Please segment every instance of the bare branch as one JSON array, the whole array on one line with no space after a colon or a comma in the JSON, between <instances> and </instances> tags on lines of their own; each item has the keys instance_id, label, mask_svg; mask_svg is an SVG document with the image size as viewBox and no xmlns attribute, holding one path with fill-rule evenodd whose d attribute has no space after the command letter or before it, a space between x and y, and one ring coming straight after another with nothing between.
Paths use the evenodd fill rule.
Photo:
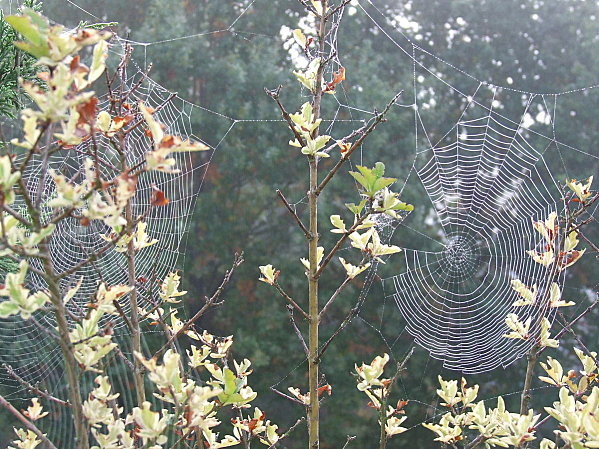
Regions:
<instances>
[{"instance_id":1,"label":"bare branch","mask_svg":"<svg viewBox=\"0 0 599 449\"><path fill-rule=\"evenodd\" d=\"M62 400L51 395L47 392L42 390L28 382L17 374L11 366L7 364L3 364L4 368L10 376L30 391L47 400L53 402L57 403L63 406L70 407L70 402Z\"/></svg>"},{"instance_id":2,"label":"bare branch","mask_svg":"<svg viewBox=\"0 0 599 449\"><path fill-rule=\"evenodd\" d=\"M385 107L381 113L376 113L374 117L369 120L357 140L353 142L346 154L336 163L322 181L321 181L316 190L316 195L319 195L325 187L351 155L365 140L376 128L380 123L384 121L387 113L396 102L403 92L404 91L399 91Z\"/></svg>"},{"instance_id":3,"label":"bare branch","mask_svg":"<svg viewBox=\"0 0 599 449\"><path fill-rule=\"evenodd\" d=\"M301 332L297 326L293 314L293 307L290 305L287 306L290 322L296 334L302 345L304 351L307 357L309 355L309 351L302 333Z\"/></svg>"},{"instance_id":4,"label":"bare branch","mask_svg":"<svg viewBox=\"0 0 599 449\"><path fill-rule=\"evenodd\" d=\"M593 310L593 309L599 302L599 297L580 314L571 321L568 325L563 327L553 338L557 340L564 334L569 331L572 326L581 319ZM546 348L544 347L539 351L541 352Z\"/></svg>"},{"instance_id":5,"label":"bare branch","mask_svg":"<svg viewBox=\"0 0 599 449\"><path fill-rule=\"evenodd\" d=\"M353 441L357 438L356 436L352 436L348 435L347 438L346 442L343 447L342 449L346 449L350 444Z\"/></svg>"},{"instance_id":6,"label":"bare branch","mask_svg":"<svg viewBox=\"0 0 599 449\"><path fill-rule=\"evenodd\" d=\"M29 420L16 409L0 394L0 405L8 411L22 423L26 428L34 433L45 445L49 449L57 449L55 445Z\"/></svg>"},{"instance_id":7,"label":"bare branch","mask_svg":"<svg viewBox=\"0 0 599 449\"><path fill-rule=\"evenodd\" d=\"M304 318L307 319L309 318L308 314L298 305L296 301L291 298L283 289L278 282L276 280L274 284L272 284L281 295L289 304L291 306L301 313Z\"/></svg>"},{"instance_id":8,"label":"bare branch","mask_svg":"<svg viewBox=\"0 0 599 449\"><path fill-rule=\"evenodd\" d=\"M321 321L328 311L329 308L336 299L338 296L345 288L350 282L353 279L348 276L347 276L343 282L336 290L321 310L318 317L318 320Z\"/></svg>"},{"instance_id":9,"label":"bare branch","mask_svg":"<svg viewBox=\"0 0 599 449\"><path fill-rule=\"evenodd\" d=\"M279 437L278 441L269 446L268 449L274 449L277 444L277 443L283 439L288 437L301 423L305 421L305 417L301 417L283 434Z\"/></svg>"},{"instance_id":10,"label":"bare branch","mask_svg":"<svg viewBox=\"0 0 599 449\"><path fill-rule=\"evenodd\" d=\"M269 388L276 394L284 398L301 405L306 408L306 404L305 404L301 401L298 399L288 395L280 391L273 387Z\"/></svg>"},{"instance_id":11,"label":"bare branch","mask_svg":"<svg viewBox=\"0 0 599 449\"><path fill-rule=\"evenodd\" d=\"M333 8L328 12L327 17L327 18L331 17L341 10L345 8L352 0L343 0L339 5Z\"/></svg>"},{"instance_id":12,"label":"bare branch","mask_svg":"<svg viewBox=\"0 0 599 449\"><path fill-rule=\"evenodd\" d=\"M277 189L276 192L278 196L284 204L287 209L307 238L310 238L310 233L297 214L293 209L290 204L279 189Z\"/></svg>"},{"instance_id":13,"label":"bare branch","mask_svg":"<svg viewBox=\"0 0 599 449\"><path fill-rule=\"evenodd\" d=\"M229 283L235 270L244 262L243 253L238 254L236 252L233 263L230 269L226 271L222 281L218 288L210 298L206 297L205 299L205 303L199 311L192 317L176 332L172 336L154 355L153 357L157 357L170 347L171 343L188 330L200 317L204 315L207 310L214 306L219 305L218 300L226 287Z\"/></svg>"},{"instance_id":14,"label":"bare branch","mask_svg":"<svg viewBox=\"0 0 599 449\"><path fill-rule=\"evenodd\" d=\"M294 124L289 114L281 102L279 97L281 89L284 86L280 85L275 89L273 90L264 89L268 96L270 96L276 102L278 106L281 111L283 117L287 123L294 135L297 140L302 147L306 145L305 139L302 136L300 132L296 129Z\"/></svg>"},{"instance_id":15,"label":"bare branch","mask_svg":"<svg viewBox=\"0 0 599 449\"><path fill-rule=\"evenodd\" d=\"M475 439L466 446L465 447L464 449L474 449L486 440L488 438L483 434L479 434Z\"/></svg>"}]
</instances>

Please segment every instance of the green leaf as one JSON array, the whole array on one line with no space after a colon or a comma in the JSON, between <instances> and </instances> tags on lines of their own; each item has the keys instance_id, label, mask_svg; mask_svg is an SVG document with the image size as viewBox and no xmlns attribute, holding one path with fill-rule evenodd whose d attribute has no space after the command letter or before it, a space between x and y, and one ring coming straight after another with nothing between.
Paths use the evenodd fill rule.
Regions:
<instances>
[{"instance_id":1,"label":"green leaf","mask_svg":"<svg viewBox=\"0 0 599 449\"><path fill-rule=\"evenodd\" d=\"M224 382L225 380L224 388L224 392L227 396L237 392L238 388L237 382L237 378L233 371L225 367L224 372Z\"/></svg>"},{"instance_id":2,"label":"green leaf","mask_svg":"<svg viewBox=\"0 0 599 449\"><path fill-rule=\"evenodd\" d=\"M40 46L43 44L47 44L45 37L49 25L40 14L26 8L24 11L24 15L14 15L8 16L4 19L19 33L28 41L35 46Z\"/></svg>"},{"instance_id":3,"label":"green leaf","mask_svg":"<svg viewBox=\"0 0 599 449\"><path fill-rule=\"evenodd\" d=\"M345 204L348 209L355 215L360 215L363 209L367 202L367 199L362 199L358 205L357 205L353 203L347 203Z\"/></svg>"},{"instance_id":4,"label":"green leaf","mask_svg":"<svg viewBox=\"0 0 599 449\"><path fill-rule=\"evenodd\" d=\"M0 317L2 318L6 318L12 315L14 315L18 313L19 309L19 305L9 300L8 300L1 303L0 304Z\"/></svg>"},{"instance_id":5,"label":"green leaf","mask_svg":"<svg viewBox=\"0 0 599 449\"><path fill-rule=\"evenodd\" d=\"M381 162L376 162L375 165L374 169L372 171L374 175L378 177L382 177L384 175L385 169L385 165Z\"/></svg>"},{"instance_id":6,"label":"green leaf","mask_svg":"<svg viewBox=\"0 0 599 449\"><path fill-rule=\"evenodd\" d=\"M377 162L374 168L371 169L364 166L357 166L358 172L348 172L362 187L364 191L364 194L370 198L374 197L376 193L395 182L396 178L384 178L383 176L385 168L384 164Z\"/></svg>"},{"instance_id":7,"label":"green leaf","mask_svg":"<svg viewBox=\"0 0 599 449\"><path fill-rule=\"evenodd\" d=\"M18 41L13 43L16 47L23 51L28 53L37 58L46 57L50 54L49 53L47 46L40 46L34 45L28 42Z\"/></svg>"}]
</instances>

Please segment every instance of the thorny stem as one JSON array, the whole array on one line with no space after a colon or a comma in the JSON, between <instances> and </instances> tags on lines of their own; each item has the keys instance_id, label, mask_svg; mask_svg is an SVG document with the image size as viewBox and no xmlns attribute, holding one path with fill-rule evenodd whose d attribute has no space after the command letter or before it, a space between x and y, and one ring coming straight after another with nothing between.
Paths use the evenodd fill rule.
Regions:
<instances>
[{"instance_id":1,"label":"thorny stem","mask_svg":"<svg viewBox=\"0 0 599 449\"><path fill-rule=\"evenodd\" d=\"M4 397L0 395L0 405L3 407L19 420L24 426L35 434L43 443L47 449L57 449L55 445L29 420L9 403Z\"/></svg>"}]
</instances>

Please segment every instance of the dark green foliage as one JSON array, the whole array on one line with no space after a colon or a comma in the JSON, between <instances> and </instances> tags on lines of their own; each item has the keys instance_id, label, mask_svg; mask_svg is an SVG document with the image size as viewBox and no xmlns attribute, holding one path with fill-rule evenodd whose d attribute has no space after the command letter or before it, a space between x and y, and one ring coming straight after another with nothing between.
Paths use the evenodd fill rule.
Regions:
<instances>
[{"instance_id":1,"label":"dark green foliage","mask_svg":"<svg viewBox=\"0 0 599 449\"><path fill-rule=\"evenodd\" d=\"M219 335L235 334L238 355L251 359L255 368L252 384L259 393L260 406L284 429L303 414L303 410L268 391L271 384L284 391L289 385L304 386L305 356L289 325L283 301L258 281L258 266L272 262L281 272L281 282L298 302L305 300L302 236L273 193L277 187L302 211L305 192L304 166L287 144L290 134L283 123L239 122L232 127L211 161L188 238L184 278L191 297L200 298L214 291L235 250L245 250L246 262L237 272L225 306L197 325ZM121 34L140 42L164 42L134 49L136 60L153 64L151 77L195 104L235 119L272 119L281 116L263 90L283 84L282 98L289 109L296 110L304 100L289 72L293 68L278 32L282 26L297 27L299 8L296 0L257 0L235 25L235 31L201 34L225 28L238 18L250 1L194 0L138 0L122 8L122 0L79 0L77 4L94 15L94 20L118 20ZM562 91L596 83L599 71L597 52L598 22L595 2L568 0L541 1L531 0L416 0L409 2L378 0L372 3L388 16L400 12L421 25L419 31L405 31L412 40L420 33L419 45L480 79L503 85L510 76L516 88L534 91ZM359 363L391 349L399 360L413 342L395 305L376 281L359 316L336 342L325 359L324 373L334 392L325 402L322 448L343 446L347 434L360 436L351 447L372 447L376 437L376 414L367 407L349 372ZM338 35L339 54L349 77L340 89L340 99L362 110L381 109L396 92L406 90L399 103L411 104L412 62L362 14L346 15ZM356 163L370 167L377 159L385 162L387 176L406 178L413 160L413 113L407 108L393 108L387 120L368 141ZM435 412L436 372L454 378L460 374L446 372L421 349L408 363L409 373L400 380L398 397L413 400L407 408L409 426L416 426ZM556 123L556 133L571 146L597 152L597 96L559 96L559 108L577 113ZM403 227L397 230L393 243L423 249L438 228L425 222L431 206L416 176L411 176L401 199L417 206L408 223L422 232L416 237ZM438 106L426 113L432 134L443 135L455 122L463 107L463 99L429 76ZM469 381L482 383L485 397L520 391L523 374L521 362ZM191 119L195 134L215 146L233 124L229 119L196 108ZM320 221L327 226L329 215L341 211L345 202L357 201L350 176L340 177L326 194ZM333 307L331 318L323 323L322 333L325 339L353 305L363 286L358 280ZM61 0L47 0L45 8L55 21L76 26L83 13ZM433 447L430 432L415 430L391 440L392 448ZM563 152L568 166L577 168L570 176L584 178L599 172L599 158L590 163L577 153ZM573 269L568 284L596 285L597 276L581 264ZM504 115L518 115L523 101L514 94L505 104ZM460 17L466 23L452 41L447 40L446 22L454 26ZM597 311L582 328L591 343L596 332ZM340 108L337 120L364 119L359 112ZM323 299L337 287L333 275L322 283ZM430 57L422 62L435 71L448 70L440 61ZM300 426L287 446L299 447L305 429ZM472 80L456 77L447 80L465 91ZM339 120L332 133L342 137L351 125ZM337 103L327 98L324 115L330 117L337 112ZM572 289L567 298L585 303L579 290ZM372 16L381 18L368 2L361 2ZM566 176L555 163L557 180L563 181ZM2 56L0 68L15 62ZM518 395L506 396L514 409ZM331 235L323 235L325 247L330 248ZM378 24L397 37L383 19ZM535 392L539 405L546 389ZM169 41L169 39L199 34L194 38ZM189 307L192 314L201 304L192 302ZM15 51L6 47L3 39L0 51ZM322 160L323 170L332 162ZM398 266L384 268L398 271Z\"/></svg>"},{"instance_id":2,"label":"dark green foliage","mask_svg":"<svg viewBox=\"0 0 599 449\"><path fill-rule=\"evenodd\" d=\"M0 9L0 117L14 118L17 114L18 110L23 106L23 93L20 91L18 83L19 78L34 80L37 69L33 66L35 59L28 54L16 48L12 43L21 38L18 34L4 19L5 13ZM42 4L36 0L25 0L22 5L40 11Z\"/></svg>"}]
</instances>

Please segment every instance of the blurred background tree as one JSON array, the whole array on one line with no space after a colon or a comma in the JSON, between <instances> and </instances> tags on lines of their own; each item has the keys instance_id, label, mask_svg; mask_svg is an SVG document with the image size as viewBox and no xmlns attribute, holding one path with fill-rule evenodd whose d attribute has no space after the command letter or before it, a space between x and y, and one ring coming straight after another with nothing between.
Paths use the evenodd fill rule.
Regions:
<instances>
[{"instance_id":1,"label":"blurred background tree","mask_svg":"<svg viewBox=\"0 0 599 449\"><path fill-rule=\"evenodd\" d=\"M295 228L276 198L275 189L294 193L290 200L301 210L306 187L295 175L295 152L288 150L285 124L245 118L277 119L280 115L262 89L290 85L283 93L287 104L302 104L290 75L294 60L283 44L290 36L285 30L304 22L297 2L288 0L249 1L193 0L134 0L123 7L123 0L45 0L44 13L57 22L75 27L80 21L118 21L118 34L142 45L134 45L134 59L142 65L152 63L151 78L198 106L191 117L193 132L217 149L205 178L196 182L203 187L191 225L183 267L188 288L198 299L215 288L234 251L244 250L247 261L238 272L226 306L199 324L217 334L236 334L237 351L255 365L254 383L263 407L285 428L303 412L268 389L281 382L280 389L300 383L304 354L289 325L283 302L258 284L258 265L273 261L282 272L292 296L302 298L301 235L291 231ZM356 109L340 109L333 130L343 136L344 121L365 118L359 111L381 108L397 90L407 90L400 102L410 103L414 67L401 51L412 52L406 41L394 43L383 34L398 26L408 38L441 59L426 57L422 61L432 72L444 74L447 61L482 81L530 92L560 92L596 84L598 78L599 10L597 1L569 0L451 0L377 0L360 2L369 15L388 18L376 27L363 12L349 6L338 35L339 58L349 76L337 98ZM382 312L382 290L375 281L359 318L336 340L323 368L334 390L323 415L323 449L342 446L348 434L359 435L354 447L366 447L373 437L375 418L364 405L350 373L354 364L387 350L386 341L399 359L411 347L411 337L403 331L403 319L390 301ZM363 149L363 164L385 161L388 175L405 179L412 165L414 117L408 108L396 108ZM410 361L408 375L401 379L401 394L413 401L407 408L413 426L434 412L437 372L453 377L421 349ZM567 98L559 107L572 112L556 124L556 133L574 147L595 151L598 132L596 95L581 95ZM431 133L441 136L452 127L464 106L462 97L441 86L433 92L436 106L427 111ZM483 383L487 397L519 391L524 360L508 368L472 378L472 382ZM416 178L412 176L403 193L403 199L417 206L409 220L416 226L434 231L426 219L432 208ZM566 166L578 168L568 176L585 178L598 172L599 159L589 160L571 151ZM597 267L581 263L569 276L568 283L597 286ZM393 441L393 447L427 447L431 439L428 431L417 429ZM336 305L336 318L342 319L364 287L358 280ZM518 94L504 97L502 114L520 116L524 101ZM337 207L352 182L337 184L324 202ZM596 336L599 311L594 311L580 326L582 335ZM450 85L467 90L472 78L453 78L448 74ZM326 113L330 118L337 111L335 100L328 100ZM0 108L14 111L15 104L1 97ZM1 0L3 10L17 7L17 1ZM324 334L333 332L338 322L324 323ZM410 247L426 248L427 241L410 241ZM401 246L404 236L399 228L393 241ZM558 172L553 176L563 182L567 173ZM596 224L589 237L599 238ZM324 208L321 218L326 221L330 211ZM507 396L517 404L519 395Z\"/></svg>"}]
</instances>

